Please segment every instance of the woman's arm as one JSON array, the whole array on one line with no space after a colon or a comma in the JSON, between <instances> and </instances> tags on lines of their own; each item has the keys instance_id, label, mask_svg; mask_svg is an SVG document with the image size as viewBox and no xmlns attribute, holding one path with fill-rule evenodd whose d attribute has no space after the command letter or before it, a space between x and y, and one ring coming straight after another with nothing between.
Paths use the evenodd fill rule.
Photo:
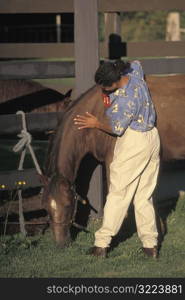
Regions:
<instances>
[{"instance_id":1,"label":"woman's arm","mask_svg":"<svg viewBox=\"0 0 185 300\"><path fill-rule=\"evenodd\" d=\"M74 123L75 125L79 125L78 129L91 128L96 128L110 134L113 134L112 128L111 127L108 121L108 120L103 121L105 122L100 122L97 118L97 117L93 115L88 112L86 112L86 116L78 115L74 118Z\"/></svg>"}]
</instances>

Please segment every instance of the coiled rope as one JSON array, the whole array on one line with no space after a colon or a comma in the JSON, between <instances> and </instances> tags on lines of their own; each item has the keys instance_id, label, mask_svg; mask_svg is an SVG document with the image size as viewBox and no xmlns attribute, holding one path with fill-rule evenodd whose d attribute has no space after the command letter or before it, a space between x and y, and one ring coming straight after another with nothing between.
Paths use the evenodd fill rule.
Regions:
<instances>
[{"instance_id":1,"label":"coiled rope","mask_svg":"<svg viewBox=\"0 0 185 300\"><path fill-rule=\"evenodd\" d=\"M16 115L21 115L22 117L22 128L21 133L17 135L20 139L18 143L13 147L13 151L16 152L20 152L21 150L21 155L19 163L18 170L23 170L24 161L27 149L30 153L37 172L40 175L42 175L42 172L38 162L31 144L32 140L32 136L31 135L27 130L25 114L23 111L17 111ZM27 234L25 227L25 223L24 219L23 208L22 189L18 188L19 208L19 218L20 230L23 235L26 236Z\"/></svg>"}]
</instances>

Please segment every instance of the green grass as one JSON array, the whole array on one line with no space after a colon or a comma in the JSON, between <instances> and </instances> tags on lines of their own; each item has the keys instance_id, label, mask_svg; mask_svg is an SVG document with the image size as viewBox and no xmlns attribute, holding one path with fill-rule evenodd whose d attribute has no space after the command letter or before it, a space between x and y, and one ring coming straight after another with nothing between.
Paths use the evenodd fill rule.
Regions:
<instances>
[{"instance_id":1,"label":"green grass","mask_svg":"<svg viewBox=\"0 0 185 300\"><path fill-rule=\"evenodd\" d=\"M176 208L168 217L167 221L168 231L164 239L158 260L154 260L149 258L145 258L140 250L141 244L136 233L125 241L120 243L109 255L108 259L97 258L87 255L86 252L92 245L94 240L94 233L100 226L101 220L93 220L88 224L89 233L81 232L71 246L65 249L60 249L56 247L50 229L48 229L44 235L38 235L34 237L23 239L20 235L1 237L0 242L0 277L3 278L41 278L48 277L52 278L56 277L67 278L98 278L102 277L109 278L150 278L154 277L163 278L177 277L185 278L185 241L184 236L185 222L185 197L179 197Z\"/></svg>"}]
</instances>

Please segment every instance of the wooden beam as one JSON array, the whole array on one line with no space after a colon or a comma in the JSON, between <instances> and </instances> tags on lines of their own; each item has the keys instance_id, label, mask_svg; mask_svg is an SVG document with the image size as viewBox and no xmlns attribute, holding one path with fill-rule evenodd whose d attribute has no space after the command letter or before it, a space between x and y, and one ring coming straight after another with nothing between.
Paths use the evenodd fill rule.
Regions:
<instances>
[{"instance_id":1,"label":"wooden beam","mask_svg":"<svg viewBox=\"0 0 185 300\"><path fill-rule=\"evenodd\" d=\"M94 85L94 76L95 72L98 67L99 63L99 50L98 27L98 19L97 4L97 0L75 0L74 4L75 10L75 72L75 88L74 97L76 98L88 89ZM97 166L93 174L91 179L88 193L88 197L92 206L99 212L97 213L92 212L92 216L98 217L102 215L103 197L102 174L102 166Z\"/></svg>"},{"instance_id":2,"label":"wooden beam","mask_svg":"<svg viewBox=\"0 0 185 300\"><path fill-rule=\"evenodd\" d=\"M121 24L120 17L118 13L106 13L104 14L105 26L105 39L108 43L109 42L109 38L110 34L115 33L113 34L121 35Z\"/></svg>"},{"instance_id":3,"label":"wooden beam","mask_svg":"<svg viewBox=\"0 0 185 300\"><path fill-rule=\"evenodd\" d=\"M36 170L36 169L31 168L33 169L27 169L19 171L20 170L2 171L0 173L0 191L9 190L15 190L19 188L24 189L25 189L44 186L40 179L39 175Z\"/></svg>"},{"instance_id":4,"label":"wooden beam","mask_svg":"<svg viewBox=\"0 0 185 300\"><path fill-rule=\"evenodd\" d=\"M31 79L36 78L34 79L55 78L70 78L75 76L74 67L74 62L54 61L46 62L48 61L34 61L30 62L22 61L15 61L13 62L9 61L7 62L0 62L0 79Z\"/></svg>"},{"instance_id":5,"label":"wooden beam","mask_svg":"<svg viewBox=\"0 0 185 300\"><path fill-rule=\"evenodd\" d=\"M60 57L68 58L70 57L74 57L74 44L72 43L1 43L0 50L0 58L46 58L53 57L51 58Z\"/></svg>"},{"instance_id":6,"label":"wooden beam","mask_svg":"<svg viewBox=\"0 0 185 300\"><path fill-rule=\"evenodd\" d=\"M99 50L98 27L97 0L93 0L89 1L85 0L75 0L75 27L74 25L75 31L75 74L76 78L75 87L75 97L77 97L89 88L94 84L94 74L99 64Z\"/></svg>"},{"instance_id":7,"label":"wooden beam","mask_svg":"<svg viewBox=\"0 0 185 300\"><path fill-rule=\"evenodd\" d=\"M178 10L185 10L185 1L183 0L175 0L177 1L171 0L157 0L153 1L143 0L113 0L115 1L109 0L99 0L98 3L98 9L99 11L108 12L116 12L143 11L164 10L169 10L173 9Z\"/></svg>"},{"instance_id":8,"label":"wooden beam","mask_svg":"<svg viewBox=\"0 0 185 300\"><path fill-rule=\"evenodd\" d=\"M109 46L112 40L119 40L121 43L121 24L120 15L117 13L105 13L104 16L105 30L104 45L106 45L106 54L107 55L103 56L109 58Z\"/></svg>"},{"instance_id":9,"label":"wooden beam","mask_svg":"<svg viewBox=\"0 0 185 300\"><path fill-rule=\"evenodd\" d=\"M59 0L51 0L53 1L47 0L19 0L1 0L0 5L0 13L56 13L73 12L74 10L74 0L69 0L65 1Z\"/></svg>"},{"instance_id":10,"label":"wooden beam","mask_svg":"<svg viewBox=\"0 0 185 300\"><path fill-rule=\"evenodd\" d=\"M172 59L168 58L170 59L149 59L151 60L146 59L144 60L140 59L141 62L145 73L146 75L162 74L185 74L185 58L175 59L176 58Z\"/></svg>"},{"instance_id":11,"label":"wooden beam","mask_svg":"<svg viewBox=\"0 0 185 300\"><path fill-rule=\"evenodd\" d=\"M130 57L161 57L170 56L172 57L185 56L185 41L176 41L171 42L159 41L152 41L150 42L131 42L127 43L127 56Z\"/></svg>"},{"instance_id":12,"label":"wooden beam","mask_svg":"<svg viewBox=\"0 0 185 300\"><path fill-rule=\"evenodd\" d=\"M45 209L44 204L43 206L42 193L41 195L40 193L35 196L27 197L28 198L23 198L23 209L24 213L38 210ZM19 201L12 201L11 199L7 199L5 200L10 200L0 205L0 215L2 216L7 214L7 210L9 213L9 215L14 214L19 214Z\"/></svg>"},{"instance_id":13,"label":"wooden beam","mask_svg":"<svg viewBox=\"0 0 185 300\"><path fill-rule=\"evenodd\" d=\"M122 42L118 39L117 41L109 43L109 57L110 59L114 59L120 57L180 57L180 56L184 57L185 53L184 48L185 50L185 41L168 42L164 41L142 42L127 42L129 43ZM102 47L103 53L102 57L106 57L106 51Z\"/></svg>"},{"instance_id":14,"label":"wooden beam","mask_svg":"<svg viewBox=\"0 0 185 300\"><path fill-rule=\"evenodd\" d=\"M70 0L66 1L58 0L26 0L1 0L0 5L0 13L55 13L74 12L74 0ZM98 11L105 12L114 12L137 11L142 11L165 10L185 10L185 0L175 0L177 1L169 0L157 0L153 1L145 0L131 0L133 1L127 0L98 0Z\"/></svg>"},{"instance_id":15,"label":"wooden beam","mask_svg":"<svg viewBox=\"0 0 185 300\"><path fill-rule=\"evenodd\" d=\"M57 61L53 62L35 61L30 62L20 61L16 61L14 62L0 62L0 79L8 80L9 79L29 79L38 78L42 79L51 78L60 78L75 77L74 67L74 62L65 62ZM163 58L149 59L145 59L139 58L143 62L145 66L147 74L160 74L181 73L185 73L185 58L175 58ZM49 86L55 89L55 86L52 82ZM84 85L84 89L86 90L89 88ZM92 80L92 86L95 84ZM60 88L57 86L57 90ZM68 91L70 88L68 86Z\"/></svg>"},{"instance_id":16,"label":"wooden beam","mask_svg":"<svg viewBox=\"0 0 185 300\"><path fill-rule=\"evenodd\" d=\"M167 19L166 32L166 41L179 41L181 40L180 29L180 13L178 12L170 12L168 15Z\"/></svg>"},{"instance_id":17,"label":"wooden beam","mask_svg":"<svg viewBox=\"0 0 185 300\"><path fill-rule=\"evenodd\" d=\"M41 44L29 43L21 44L17 43L15 44L9 43L1 44L0 49L0 58L4 59L7 58L43 58L64 58L66 61L70 58L74 58L74 43L61 43L59 44L55 43ZM133 42L123 43L119 46L124 48L126 52L125 56L124 51L122 56L135 57L151 57L174 56L184 56L185 52L185 41L170 42L164 41L152 41L148 42ZM107 43L101 42L99 45L99 49L100 57L108 58L109 56ZM114 50L117 51L117 45ZM118 50L120 53L120 48Z\"/></svg>"},{"instance_id":18,"label":"wooden beam","mask_svg":"<svg viewBox=\"0 0 185 300\"><path fill-rule=\"evenodd\" d=\"M42 132L54 130L63 116L63 112L51 112L49 113L26 113L26 120L27 128L28 132L33 133L40 133ZM0 134L1 138L6 135L12 135L10 136L16 135L21 132L22 128L22 117L19 115L14 114L11 114L7 115L1 115L0 118Z\"/></svg>"}]
</instances>

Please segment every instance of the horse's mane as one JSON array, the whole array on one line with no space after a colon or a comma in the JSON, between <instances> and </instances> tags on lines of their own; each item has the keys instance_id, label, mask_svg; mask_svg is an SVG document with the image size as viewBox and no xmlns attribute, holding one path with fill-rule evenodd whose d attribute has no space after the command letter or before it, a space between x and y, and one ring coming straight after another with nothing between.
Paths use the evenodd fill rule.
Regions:
<instances>
[{"instance_id":1,"label":"horse's mane","mask_svg":"<svg viewBox=\"0 0 185 300\"><path fill-rule=\"evenodd\" d=\"M65 125L65 121L79 104L92 89L94 89L94 86L93 86L82 94L75 100L72 101L67 107L61 120L56 129L56 131L57 132L53 133L53 136L49 143L48 148L48 153L46 159L46 166L45 170L46 176L50 177L51 175L53 176L57 172L56 170L59 147L60 143L63 133L63 128Z\"/></svg>"},{"instance_id":2,"label":"horse's mane","mask_svg":"<svg viewBox=\"0 0 185 300\"><path fill-rule=\"evenodd\" d=\"M68 105L66 111L65 109L65 113L69 112L70 111L77 105L78 105L78 104L82 99L82 98L88 94L90 90L91 92L92 88L93 90L95 86L92 87L83 93L76 99L70 102L72 103L68 103L70 104Z\"/></svg>"}]
</instances>

